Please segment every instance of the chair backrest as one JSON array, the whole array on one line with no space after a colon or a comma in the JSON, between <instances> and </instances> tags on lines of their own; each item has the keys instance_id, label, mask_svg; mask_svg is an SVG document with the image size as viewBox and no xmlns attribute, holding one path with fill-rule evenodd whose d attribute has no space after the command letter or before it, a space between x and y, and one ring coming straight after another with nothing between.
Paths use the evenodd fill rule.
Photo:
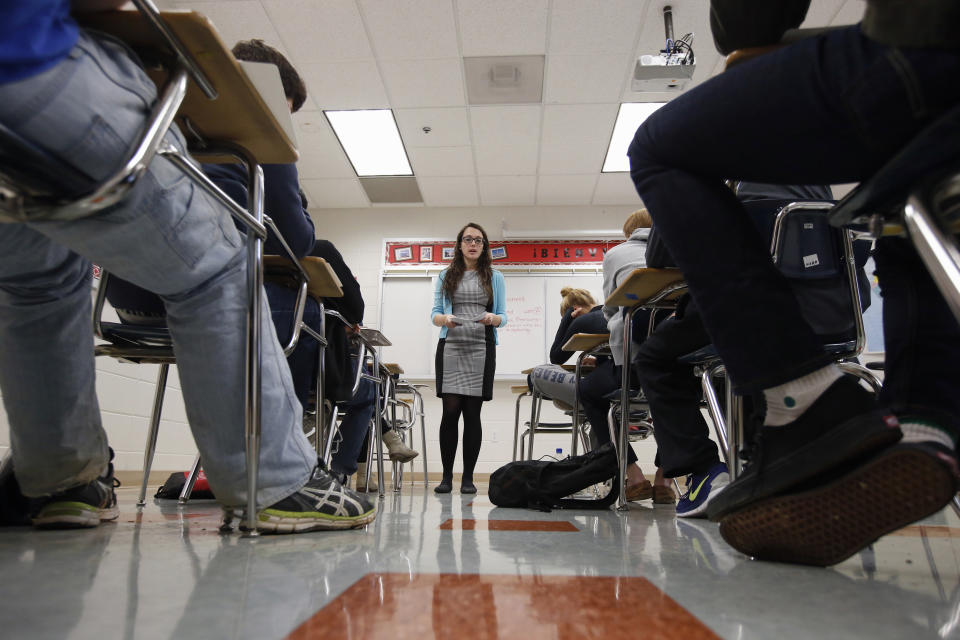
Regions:
<instances>
[{"instance_id":1,"label":"chair backrest","mask_svg":"<svg viewBox=\"0 0 960 640\"><path fill-rule=\"evenodd\" d=\"M833 349L851 355L859 354L865 343L862 315L861 289L853 243L849 231L830 226L828 218L833 204L829 202L793 202L782 207L776 215L771 242L771 256L778 268L789 280L798 298L805 318L817 334L833 345Z\"/></svg>"}]
</instances>

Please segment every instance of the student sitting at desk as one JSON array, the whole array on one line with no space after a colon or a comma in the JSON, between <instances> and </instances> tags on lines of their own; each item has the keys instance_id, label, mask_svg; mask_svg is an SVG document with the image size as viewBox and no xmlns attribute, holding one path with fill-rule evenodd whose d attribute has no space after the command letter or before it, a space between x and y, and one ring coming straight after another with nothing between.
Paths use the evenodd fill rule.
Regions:
<instances>
[{"instance_id":1,"label":"student sitting at desk","mask_svg":"<svg viewBox=\"0 0 960 640\"><path fill-rule=\"evenodd\" d=\"M612 403L607 396L621 387L621 365L624 324L623 311L620 307L603 306L603 311L610 336L612 359L600 363L590 375L580 381L580 401L598 442L602 444L611 441L606 415ZM646 267L645 256L648 236L652 222L646 210L640 209L629 216L623 228L626 241L608 251L604 257L603 266L603 292L606 299L635 269ZM673 504L675 497L669 482L658 468L654 486L647 480L636 462L636 455L628 444L628 460L626 490L626 500L634 501L653 497L656 503ZM634 338L635 343L642 329L641 340L646 334L649 311L641 311L636 315Z\"/></svg>"},{"instance_id":2,"label":"student sitting at desk","mask_svg":"<svg viewBox=\"0 0 960 640\"><path fill-rule=\"evenodd\" d=\"M247 501L246 462L242 436L244 381L242 374L246 316L246 251L226 209L203 192L168 160L158 155L122 201L95 213L66 222L43 220L0 224L0 388L9 422L15 474L25 496L38 498L32 517L36 527L92 527L118 517L112 462L96 396L92 333L90 328L92 260L158 294L167 306L187 415L212 488L223 505L234 509ZM69 12L117 7L123 2L53 0L46 2L5 2L0 5L0 126L98 184L123 164L127 149L139 135L157 88L126 50L111 37L80 29ZM300 416L277 340L269 325L265 303L258 311L263 322L261 387L262 431L257 499L259 527L278 533L359 527L375 519L376 509L361 496L344 488L316 465L315 453L301 431ZM187 144L175 125L163 139L183 152ZM218 309L217 324L210 323L210 307Z\"/></svg>"},{"instance_id":3,"label":"student sitting at desk","mask_svg":"<svg viewBox=\"0 0 960 640\"><path fill-rule=\"evenodd\" d=\"M573 407L576 400L575 373L567 371L561 367L576 352L563 350L563 345L574 335L580 333L598 334L607 332L607 323L602 311L602 306L596 304L590 292L584 289L565 287L560 292L563 297L560 309L562 319L550 350L550 364L537 365L528 377L528 386L548 398Z\"/></svg>"}]
</instances>

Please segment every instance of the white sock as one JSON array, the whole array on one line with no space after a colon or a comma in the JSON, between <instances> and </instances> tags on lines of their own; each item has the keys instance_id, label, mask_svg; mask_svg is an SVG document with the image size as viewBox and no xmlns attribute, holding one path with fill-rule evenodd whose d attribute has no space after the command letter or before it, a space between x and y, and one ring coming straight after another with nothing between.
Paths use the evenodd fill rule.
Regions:
<instances>
[{"instance_id":1,"label":"white sock","mask_svg":"<svg viewBox=\"0 0 960 640\"><path fill-rule=\"evenodd\" d=\"M905 443L926 442L936 442L951 450L955 447L954 437L934 423L909 418L899 424L903 435L901 442Z\"/></svg>"},{"instance_id":2,"label":"white sock","mask_svg":"<svg viewBox=\"0 0 960 640\"><path fill-rule=\"evenodd\" d=\"M766 417L764 421L764 426L781 426L789 423L799 418L827 388L843 375L840 369L834 364L830 364L822 368L787 383L763 390L766 406Z\"/></svg>"}]
</instances>

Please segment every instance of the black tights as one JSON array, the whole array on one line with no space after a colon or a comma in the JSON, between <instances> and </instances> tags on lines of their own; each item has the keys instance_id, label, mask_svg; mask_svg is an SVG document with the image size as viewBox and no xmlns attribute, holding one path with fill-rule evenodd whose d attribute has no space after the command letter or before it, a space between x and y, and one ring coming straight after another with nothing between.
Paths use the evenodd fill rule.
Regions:
<instances>
[{"instance_id":1,"label":"black tights","mask_svg":"<svg viewBox=\"0 0 960 640\"><path fill-rule=\"evenodd\" d=\"M463 415L464 428L463 439L463 481L471 481L481 445L482 429L480 416L483 399L479 397L456 394L442 394L443 413L440 426L439 436L440 448L444 479L452 479L454 461L458 444L458 426L460 415Z\"/></svg>"}]
</instances>

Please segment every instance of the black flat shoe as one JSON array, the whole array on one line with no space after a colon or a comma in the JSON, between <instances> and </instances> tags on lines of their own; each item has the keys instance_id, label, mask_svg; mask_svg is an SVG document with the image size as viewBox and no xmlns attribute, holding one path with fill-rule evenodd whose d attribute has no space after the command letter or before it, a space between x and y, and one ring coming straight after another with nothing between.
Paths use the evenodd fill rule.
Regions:
<instances>
[{"instance_id":1,"label":"black flat shoe","mask_svg":"<svg viewBox=\"0 0 960 640\"><path fill-rule=\"evenodd\" d=\"M462 482L461 487L460 494L476 494L477 490L476 486L471 482Z\"/></svg>"},{"instance_id":2,"label":"black flat shoe","mask_svg":"<svg viewBox=\"0 0 960 640\"><path fill-rule=\"evenodd\" d=\"M452 480L442 480L441 483L434 488L434 492L440 494L450 493L452 490Z\"/></svg>"}]
</instances>

